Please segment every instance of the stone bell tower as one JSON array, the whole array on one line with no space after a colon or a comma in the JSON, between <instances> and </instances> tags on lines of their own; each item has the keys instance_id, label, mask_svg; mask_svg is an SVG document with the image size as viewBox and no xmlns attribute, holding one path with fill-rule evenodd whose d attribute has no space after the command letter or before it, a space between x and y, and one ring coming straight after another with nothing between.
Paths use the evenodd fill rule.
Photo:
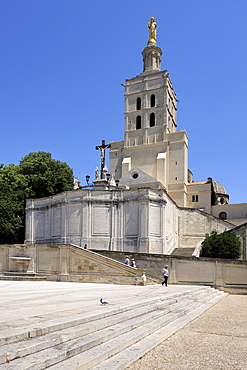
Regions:
<instances>
[{"instance_id":1,"label":"stone bell tower","mask_svg":"<svg viewBox=\"0 0 247 370\"><path fill-rule=\"evenodd\" d=\"M176 95L169 77L167 70L161 70L161 62L162 50L156 44L156 30L157 26L153 16L148 24L149 32L149 39L147 45L142 52L143 60L143 72L132 79L127 79L124 85L125 89L124 134L124 142L111 143L110 160L111 172L115 172L115 178L119 179L134 167L137 167L156 180L160 181L174 199L182 206L186 205L185 186L187 179L187 136L184 130L176 132L177 125L176 123L177 101Z\"/></svg>"}]
</instances>

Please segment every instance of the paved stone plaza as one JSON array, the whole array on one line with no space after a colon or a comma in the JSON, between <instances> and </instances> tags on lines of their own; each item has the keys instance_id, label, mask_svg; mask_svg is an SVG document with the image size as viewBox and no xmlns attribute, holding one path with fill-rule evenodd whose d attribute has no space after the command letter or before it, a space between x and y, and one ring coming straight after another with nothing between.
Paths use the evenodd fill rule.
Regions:
<instances>
[{"instance_id":1,"label":"paved stone plaza","mask_svg":"<svg viewBox=\"0 0 247 370\"><path fill-rule=\"evenodd\" d=\"M99 301L101 297L112 305L127 304L150 297L171 296L175 293L183 292L194 288L190 286L171 285L166 288L160 285L140 286L124 285L81 283L30 281L0 281L1 302L0 321L0 331L7 329L13 329L21 326L35 324L42 321L61 318L66 316L68 312L73 315L102 310L102 306Z\"/></svg>"},{"instance_id":2,"label":"paved stone plaza","mask_svg":"<svg viewBox=\"0 0 247 370\"><path fill-rule=\"evenodd\" d=\"M175 297L184 296L190 292L200 295L199 286L188 286L170 285L166 288L159 285L141 286L130 286L124 285L102 284L32 281L0 281L1 301L1 314L0 327L2 335L15 335L25 327L38 330L46 325L61 325L61 329L68 317L76 319L90 315L102 315L108 311L140 303L141 308L145 313L145 302L153 300L171 300ZM132 365L129 364L129 369L163 369L167 366L172 369L247 369L246 361L247 345L247 318L246 314L247 296L229 295L188 324L177 332L171 331L168 335L163 331L161 335L165 339L160 345L150 351ZM57 365L42 367L63 370L68 366L71 370L80 368L80 353L63 365L63 361ZM105 369L107 365L109 369L125 369L126 365L120 366L116 364L108 366L108 364L86 367L90 369ZM7 363L0 365L0 369L15 369L14 360L13 365ZM31 364L27 358L20 368L27 369ZM99 302L101 297L110 304L103 306ZM164 312L163 321L169 315ZM131 336L132 330L127 335Z\"/></svg>"}]
</instances>

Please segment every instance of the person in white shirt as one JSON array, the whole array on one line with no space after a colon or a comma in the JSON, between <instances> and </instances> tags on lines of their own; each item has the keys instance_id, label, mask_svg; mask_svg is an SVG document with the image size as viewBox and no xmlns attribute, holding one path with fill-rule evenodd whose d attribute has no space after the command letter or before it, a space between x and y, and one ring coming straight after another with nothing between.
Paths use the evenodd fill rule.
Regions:
<instances>
[{"instance_id":1,"label":"person in white shirt","mask_svg":"<svg viewBox=\"0 0 247 370\"><path fill-rule=\"evenodd\" d=\"M167 285L169 274L168 267L166 264L165 267L162 271L163 276L164 280L162 283L162 286L165 284L166 287Z\"/></svg>"},{"instance_id":2,"label":"person in white shirt","mask_svg":"<svg viewBox=\"0 0 247 370\"><path fill-rule=\"evenodd\" d=\"M124 263L128 266L130 266L130 260L128 256L127 255Z\"/></svg>"}]
</instances>

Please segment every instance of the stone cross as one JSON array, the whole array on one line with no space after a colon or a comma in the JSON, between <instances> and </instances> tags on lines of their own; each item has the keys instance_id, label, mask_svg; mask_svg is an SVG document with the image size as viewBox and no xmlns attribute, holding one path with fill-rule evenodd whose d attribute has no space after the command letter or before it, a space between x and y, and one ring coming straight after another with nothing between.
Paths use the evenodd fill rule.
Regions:
<instances>
[{"instance_id":1,"label":"stone cross","mask_svg":"<svg viewBox=\"0 0 247 370\"><path fill-rule=\"evenodd\" d=\"M100 146L96 146L96 150L100 150L101 164L101 179L103 179L103 170L105 166L105 149L110 148L111 146L111 144L105 144L105 140L102 140L102 144Z\"/></svg>"}]
</instances>

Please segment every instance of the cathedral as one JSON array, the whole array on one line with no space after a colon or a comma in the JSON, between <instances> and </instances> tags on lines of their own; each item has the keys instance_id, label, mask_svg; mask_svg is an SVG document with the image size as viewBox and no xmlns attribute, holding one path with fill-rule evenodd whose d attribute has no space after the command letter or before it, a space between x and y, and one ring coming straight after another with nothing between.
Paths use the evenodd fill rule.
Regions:
<instances>
[{"instance_id":1,"label":"cathedral","mask_svg":"<svg viewBox=\"0 0 247 370\"><path fill-rule=\"evenodd\" d=\"M161 70L162 49L156 45L156 23L153 16L148 24L149 38L147 45L142 52L143 62L143 71L135 77L125 81L124 140L117 142L113 141L106 145L104 141L96 149L100 149L101 161L101 169L96 168L93 186L80 189L76 183L73 190L47 198L27 200L26 209L26 244L62 244L70 243L82 247L87 243L88 249L167 254L172 254L175 250L190 249L192 255L197 255L206 233L216 230L220 232L233 229L247 222L247 204L228 204L229 196L221 184L210 177L201 182L194 182L192 173L188 167L188 136L184 129L177 131L176 114L178 101L167 70ZM109 149L110 168L109 173L105 165L105 149Z\"/></svg>"}]
</instances>

